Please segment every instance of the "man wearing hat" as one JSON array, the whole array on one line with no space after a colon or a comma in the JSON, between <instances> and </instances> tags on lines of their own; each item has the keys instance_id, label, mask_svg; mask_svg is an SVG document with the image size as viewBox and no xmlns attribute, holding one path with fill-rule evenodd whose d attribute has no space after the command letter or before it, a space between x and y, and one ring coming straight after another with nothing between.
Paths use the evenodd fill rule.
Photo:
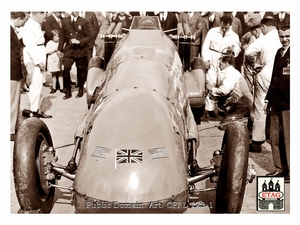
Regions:
<instances>
[{"instance_id":1,"label":"man wearing hat","mask_svg":"<svg viewBox=\"0 0 300 225\"><path fill-rule=\"evenodd\" d=\"M265 142L266 136L265 132L266 126L266 115L264 111L264 102L267 92L269 88L271 79L274 60L277 50L281 47L281 43L278 36L277 25L276 20L272 17L266 17L261 20L260 27L264 36L258 39L251 44L249 46L245 51L245 57L254 67L255 63L255 58L259 53L262 66L259 71L254 78L254 98L253 105L251 113L251 120L253 121L252 136L252 142L249 147L249 151L260 153L261 151L261 145Z\"/></svg>"}]
</instances>

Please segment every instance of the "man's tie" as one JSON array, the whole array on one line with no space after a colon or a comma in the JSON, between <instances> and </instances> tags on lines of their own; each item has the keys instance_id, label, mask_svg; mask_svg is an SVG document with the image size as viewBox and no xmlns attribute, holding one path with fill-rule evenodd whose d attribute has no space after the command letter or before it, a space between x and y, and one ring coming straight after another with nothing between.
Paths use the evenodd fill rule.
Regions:
<instances>
[{"instance_id":1,"label":"man's tie","mask_svg":"<svg viewBox=\"0 0 300 225\"><path fill-rule=\"evenodd\" d=\"M285 50L282 46L282 48L280 48L280 56L283 57L285 52Z\"/></svg>"},{"instance_id":2,"label":"man's tie","mask_svg":"<svg viewBox=\"0 0 300 225\"><path fill-rule=\"evenodd\" d=\"M283 13L280 13L279 16L280 21L284 20L283 19Z\"/></svg>"},{"instance_id":3,"label":"man's tie","mask_svg":"<svg viewBox=\"0 0 300 225\"><path fill-rule=\"evenodd\" d=\"M162 13L161 16L161 23L164 23L165 19L164 18L164 13Z\"/></svg>"},{"instance_id":4,"label":"man's tie","mask_svg":"<svg viewBox=\"0 0 300 225\"><path fill-rule=\"evenodd\" d=\"M62 27L61 19L59 17L57 20L59 24L60 27Z\"/></svg>"}]
</instances>

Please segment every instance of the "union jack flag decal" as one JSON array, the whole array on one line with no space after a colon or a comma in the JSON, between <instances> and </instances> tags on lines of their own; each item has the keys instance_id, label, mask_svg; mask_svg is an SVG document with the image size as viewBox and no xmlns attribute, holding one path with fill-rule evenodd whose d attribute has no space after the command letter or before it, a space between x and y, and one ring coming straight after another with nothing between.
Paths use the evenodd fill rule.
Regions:
<instances>
[{"instance_id":1,"label":"union jack flag decal","mask_svg":"<svg viewBox=\"0 0 300 225\"><path fill-rule=\"evenodd\" d=\"M116 154L116 164L125 163L135 163L142 164L142 162L143 150L129 149L117 149Z\"/></svg>"}]
</instances>

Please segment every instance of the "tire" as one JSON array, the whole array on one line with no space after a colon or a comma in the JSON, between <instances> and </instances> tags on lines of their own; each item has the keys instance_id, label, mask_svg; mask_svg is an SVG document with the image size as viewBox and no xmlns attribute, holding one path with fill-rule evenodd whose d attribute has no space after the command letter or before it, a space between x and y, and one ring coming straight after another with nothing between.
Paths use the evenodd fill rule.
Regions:
<instances>
[{"instance_id":1,"label":"tire","mask_svg":"<svg viewBox=\"0 0 300 225\"><path fill-rule=\"evenodd\" d=\"M13 171L16 194L22 212L25 213L35 212L49 213L53 207L55 188L48 188L49 183L46 180L43 153L43 149L53 145L50 133L45 123L41 120L33 117L24 120L20 126L17 133L14 145L13 160ZM50 182L55 183L55 179Z\"/></svg>"},{"instance_id":2,"label":"tire","mask_svg":"<svg viewBox=\"0 0 300 225\"><path fill-rule=\"evenodd\" d=\"M216 193L216 213L240 213L242 206L244 197L247 175L248 162L249 150L249 136L247 127L244 123L236 121L229 124L228 125L225 131L223 139L222 148L223 152L217 188Z\"/></svg>"},{"instance_id":3,"label":"tire","mask_svg":"<svg viewBox=\"0 0 300 225\"><path fill-rule=\"evenodd\" d=\"M205 108L203 105L202 107L196 108L191 108L194 118L195 121L197 125L200 125L201 123L201 118L204 114L205 110Z\"/></svg>"}]
</instances>

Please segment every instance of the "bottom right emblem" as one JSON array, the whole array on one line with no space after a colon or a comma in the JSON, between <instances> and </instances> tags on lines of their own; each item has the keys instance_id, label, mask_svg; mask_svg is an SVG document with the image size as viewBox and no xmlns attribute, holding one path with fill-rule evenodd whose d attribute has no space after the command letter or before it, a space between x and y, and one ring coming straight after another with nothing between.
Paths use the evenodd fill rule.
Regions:
<instances>
[{"instance_id":1,"label":"bottom right emblem","mask_svg":"<svg viewBox=\"0 0 300 225\"><path fill-rule=\"evenodd\" d=\"M284 177L265 177L258 176L257 179L257 211L284 211L285 209L284 188Z\"/></svg>"}]
</instances>

